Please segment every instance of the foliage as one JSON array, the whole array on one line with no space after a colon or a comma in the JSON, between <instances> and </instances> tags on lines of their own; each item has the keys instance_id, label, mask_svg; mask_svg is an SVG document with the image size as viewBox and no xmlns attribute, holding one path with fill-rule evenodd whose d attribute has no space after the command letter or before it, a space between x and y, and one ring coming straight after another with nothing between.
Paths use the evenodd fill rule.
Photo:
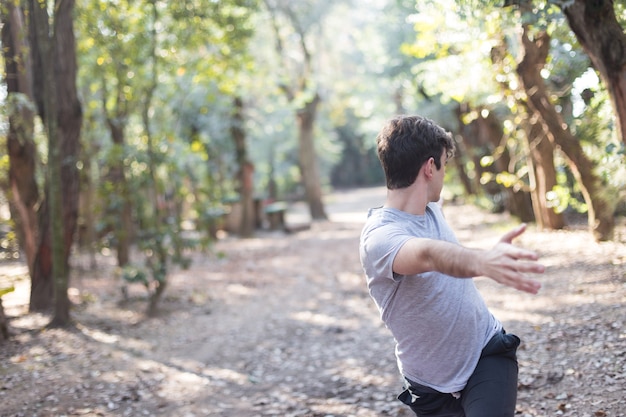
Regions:
<instances>
[{"instance_id":1,"label":"foliage","mask_svg":"<svg viewBox=\"0 0 626 417\"><path fill-rule=\"evenodd\" d=\"M413 70L430 97L440 95L440 100L444 103L450 101L486 104L497 102L498 98L493 94L497 91L491 71L490 52L498 41L496 36L501 34L501 15L495 10L461 15L454 0L448 0L439 2L429 1L421 5L414 14L409 17L415 28L415 37L412 42L403 44L402 52L417 59Z\"/></svg>"},{"instance_id":2,"label":"foliage","mask_svg":"<svg viewBox=\"0 0 626 417\"><path fill-rule=\"evenodd\" d=\"M9 286L11 287L0 287L0 297L2 297L2 296L12 292L15 291L15 287L13 286Z\"/></svg>"},{"instance_id":3,"label":"foliage","mask_svg":"<svg viewBox=\"0 0 626 417\"><path fill-rule=\"evenodd\" d=\"M124 274L135 279L149 279L165 284L167 265L170 261L187 267L189 260L181 254L188 245L181 237L183 219L198 220L202 232L208 229L205 213L220 207L222 198L234 188L227 181L233 174L228 131L229 116L228 95L237 89L240 71L250 67L245 48L253 29L248 20L255 9L254 0L235 0L226 2L104 1L83 2L77 27L80 34L81 83L90 132L86 138L92 140L89 147L92 151L86 158L96 158L95 171L90 173L99 189L99 199L107 204L96 204L104 246L114 246L118 243L119 215L127 200L133 208L133 218L138 228L137 240L148 261L149 274ZM123 184L113 175L117 166L123 167ZM206 244L209 233L203 233L202 244Z\"/></svg>"},{"instance_id":4,"label":"foliage","mask_svg":"<svg viewBox=\"0 0 626 417\"><path fill-rule=\"evenodd\" d=\"M624 159L619 150L621 146L612 129L614 116L610 113L608 96L600 91L597 80L591 89L595 94L593 103L582 97L591 91L581 87L593 72L590 63L567 24L556 2L530 2L531 11L521 14L515 9L493 1L452 0L441 2L422 2L410 20L415 23L416 36L412 42L403 45L403 52L415 58L415 72L432 96L439 97L442 102L468 103L470 107L484 108L497 112L503 124L507 147L519 163L508 172L484 173L481 182L484 186L492 181L507 187L528 187L527 171L523 163L526 151L517 141L526 134L521 127L527 118L519 91L516 71L519 48L515 32L521 23L530 25L533 34L544 29L551 37L550 52L542 74L551 93L554 105L584 145L585 153L595 162L608 190L623 189L622 175L614 175L622 171ZM586 209L571 175L558 175L559 186L547 196L560 211L570 207L578 211ZM556 158L559 172L567 173L569 169L564 158ZM483 160L483 166L490 166L498 155L488 155ZM466 170L475 169L471 161L467 161Z\"/></svg>"},{"instance_id":5,"label":"foliage","mask_svg":"<svg viewBox=\"0 0 626 417\"><path fill-rule=\"evenodd\" d=\"M598 81L595 73L591 72L594 77L591 87L581 86L585 88L580 93L586 96L582 113L573 119L572 128L583 144L588 154L592 157L605 184L616 190L622 190L626 188L626 156L623 143L616 138L614 130L612 111L606 90Z\"/></svg>"}]
</instances>

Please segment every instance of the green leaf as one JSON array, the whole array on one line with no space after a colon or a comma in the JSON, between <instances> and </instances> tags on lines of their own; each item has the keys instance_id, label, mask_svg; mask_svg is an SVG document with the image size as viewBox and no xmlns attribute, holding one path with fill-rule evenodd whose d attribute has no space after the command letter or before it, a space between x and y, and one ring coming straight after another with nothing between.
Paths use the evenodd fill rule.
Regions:
<instances>
[{"instance_id":1,"label":"green leaf","mask_svg":"<svg viewBox=\"0 0 626 417\"><path fill-rule=\"evenodd\" d=\"M2 297L2 296L12 292L15 291L15 287L13 286L9 287L0 288L0 297Z\"/></svg>"}]
</instances>

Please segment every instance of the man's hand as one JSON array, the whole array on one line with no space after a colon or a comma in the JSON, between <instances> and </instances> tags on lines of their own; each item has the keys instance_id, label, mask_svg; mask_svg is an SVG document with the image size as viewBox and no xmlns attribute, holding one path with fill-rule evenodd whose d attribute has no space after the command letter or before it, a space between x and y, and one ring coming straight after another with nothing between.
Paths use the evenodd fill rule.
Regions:
<instances>
[{"instance_id":1,"label":"man's hand","mask_svg":"<svg viewBox=\"0 0 626 417\"><path fill-rule=\"evenodd\" d=\"M514 246L511 242L526 230L526 225L522 224L508 232L503 236L495 247L487 252L481 262L482 264L483 274L501 284L509 286L519 290L534 294L538 292L541 286L539 282L527 277L526 274L531 273L542 273L546 270L543 265L537 262L538 256L535 252Z\"/></svg>"}]
</instances>

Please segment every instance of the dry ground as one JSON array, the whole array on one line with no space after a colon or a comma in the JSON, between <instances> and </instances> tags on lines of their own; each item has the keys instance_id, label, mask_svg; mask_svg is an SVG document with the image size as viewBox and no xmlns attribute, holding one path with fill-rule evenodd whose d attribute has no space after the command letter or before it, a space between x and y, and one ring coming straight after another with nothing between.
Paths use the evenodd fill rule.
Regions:
<instances>
[{"instance_id":1,"label":"dry ground","mask_svg":"<svg viewBox=\"0 0 626 417\"><path fill-rule=\"evenodd\" d=\"M15 280L18 290L3 297L14 338L0 347L0 416L285 416L338 417L411 416L394 398L401 388L393 355L393 343L368 296L358 259L358 236L367 208L382 203L385 190L377 188L337 193L327 200L331 221L313 223L310 229L291 234L262 232L254 239L241 240L227 236L216 244L211 254L197 254L191 269L174 271L159 318L144 318L145 302L138 297L121 305L120 283L112 279L111 258L101 258L95 271L79 263L74 266L73 289L75 329L41 331L47 317L27 313L28 284L22 264L0 264L0 274ZM518 416L549 416L614 417L626 415L626 232L622 225L617 242L596 244L583 229L540 233L531 229L518 240L521 245L537 250L548 267L539 296L523 294L482 279L476 279L489 305L509 330L524 340L519 352L520 372ZM462 242L479 247L490 247L513 222L505 216L486 213L470 206L448 205L445 212ZM303 218L301 210L293 210L287 220L297 222ZM135 296L142 295L141 288L130 288Z\"/></svg>"}]
</instances>

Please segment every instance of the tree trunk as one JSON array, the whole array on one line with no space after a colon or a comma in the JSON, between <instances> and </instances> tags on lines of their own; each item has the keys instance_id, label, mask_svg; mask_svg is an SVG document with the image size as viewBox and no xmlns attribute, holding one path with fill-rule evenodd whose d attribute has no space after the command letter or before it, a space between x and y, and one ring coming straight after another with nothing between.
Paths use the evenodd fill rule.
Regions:
<instances>
[{"instance_id":1,"label":"tree trunk","mask_svg":"<svg viewBox=\"0 0 626 417\"><path fill-rule=\"evenodd\" d=\"M142 119L147 140L148 148L150 186L148 190L153 208L152 212L145 219L153 236L152 255L148 255L148 265L152 275L152 281L149 286L154 288L150 293L147 314L153 317L158 313L158 305L167 284L168 276L168 252L166 238L168 226L166 224L168 213L167 197L159 195L159 184L157 174L158 165L151 125L151 118L150 114L154 93L158 84L157 36L156 28L159 17L156 4L152 2L152 22L150 30L150 57L152 64L150 75L150 84L147 86L142 104ZM182 251L181 245L177 242L178 238L173 236L172 244L179 257ZM174 217L179 225L179 213L170 213ZM130 201L130 196L126 201ZM159 204L160 200L164 204Z\"/></svg>"},{"instance_id":2,"label":"tree trunk","mask_svg":"<svg viewBox=\"0 0 626 417\"><path fill-rule=\"evenodd\" d=\"M495 117L493 113L489 112L485 117L480 113L476 120L478 127L478 136L490 143L496 172L504 172L515 174L517 169L512 162L509 150L505 142L504 133L501 122ZM504 196L504 206L506 210L523 222L530 222L536 220L532 208L531 199L527 189L519 186L509 187L501 186Z\"/></svg>"},{"instance_id":3,"label":"tree trunk","mask_svg":"<svg viewBox=\"0 0 626 417\"><path fill-rule=\"evenodd\" d=\"M588 208L588 221L590 230L597 240L610 240L613 234L614 226L614 206L603 192L603 185L599 177L595 174L593 163L585 154L579 141L573 136L562 117L556 110L550 99L545 83L540 73L548 54L550 37L544 32L539 35L535 41L530 40L527 30L527 25L523 25L522 42L522 59L518 64L517 72L527 96L529 107L537 114L551 141L560 147L568 159L570 168L578 182Z\"/></svg>"},{"instance_id":4,"label":"tree trunk","mask_svg":"<svg viewBox=\"0 0 626 417\"><path fill-rule=\"evenodd\" d=\"M327 219L322 198L322 195L317 163L317 157L314 144L314 126L317 110L320 100L319 94L315 94L314 98L306 103L304 107L297 112L299 147L299 163L305 190L306 199L309 206L311 218L315 220L323 220Z\"/></svg>"},{"instance_id":5,"label":"tree trunk","mask_svg":"<svg viewBox=\"0 0 626 417\"><path fill-rule=\"evenodd\" d=\"M556 212L547 199L548 193L557 185L556 176L556 171L554 163L554 148L552 144L548 139L541 124L537 121L537 117L531 117L529 123L527 137L530 156L532 163L528 171L533 174L534 180L531 186L531 193L536 222L540 229L562 229L565 225L564 219L562 214Z\"/></svg>"},{"instance_id":6,"label":"tree trunk","mask_svg":"<svg viewBox=\"0 0 626 417\"><path fill-rule=\"evenodd\" d=\"M458 150L460 159L464 156L467 161L471 161L474 167L473 172L467 174L469 183L468 184L475 195L485 192L487 195L492 196L500 192L500 188L492 181L485 185L481 184L481 178L484 173L492 171L494 169L486 169L481 164L482 157L491 153L488 148L488 143L481 135L479 131L479 127L475 120L465 124L463 116L471 112L467 104L461 104L457 110L457 117L459 124L459 133L462 139L461 145ZM461 166L465 161L459 161Z\"/></svg>"},{"instance_id":7,"label":"tree trunk","mask_svg":"<svg viewBox=\"0 0 626 417\"><path fill-rule=\"evenodd\" d=\"M299 166L305 191L305 197L309 207L310 215L313 220L327 220L323 201L314 143L314 129L317 110L321 99L316 90L312 98L308 100L297 110L296 119L298 127L299 154ZM313 93L309 88L313 67L311 60L311 55L306 40L307 32L289 6L282 9L298 36L301 51L303 55L302 68L291 86L286 84L281 84L280 88L284 91L289 102L294 103L298 95ZM264 2L269 11L276 37L275 49L278 55L285 61L287 54L284 49L279 27L276 18L277 9L269 1Z\"/></svg>"},{"instance_id":8,"label":"tree trunk","mask_svg":"<svg viewBox=\"0 0 626 417\"><path fill-rule=\"evenodd\" d=\"M47 311L51 309L53 305L54 296L52 264L53 264L49 220L49 211L48 206L49 202L47 197L48 193L46 190L44 199L38 211L39 239L31 279L31 287L29 305L29 311Z\"/></svg>"},{"instance_id":9,"label":"tree trunk","mask_svg":"<svg viewBox=\"0 0 626 417\"><path fill-rule=\"evenodd\" d=\"M459 125L459 130L463 139L457 148L459 155L457 167L461 169L460 177L466 191L473 190L475 194L483 190L493 200L495 212L506 210L514 216L525 222L534 221L534 215L528 191L525 187L507 187L493 179L485 184L481 182L482 174L488 174L495 178L500 173L504 172L515 174L515 167L511 165L511 156L504 140L504 133L500 121L490 112L486 115L482 114L482 109L473 109L466 103L457 106L456 114ZM473 161L475 168L475 173L472 179L468 178L464 171L462 157L465 156ZM493 164L483 167L480 161L486 156L493 156ZM473 120L466 124L465 119L468 114L473 114Z\"/></svg>"},{"instance_id":10,"label":"tree trunk","mask_svg":"<svg viewBox=\"0 0 626 417\"><path fill-rule=\"evenodd\" d=\"M112 225L117 242L116 250L117 254L117 262L119 267L126 266L130 261L130 253L132 226L132 210L125 173L123 151L125 140L123 122L118 122L126 118L117 117L115 121L108 117L107 122L110 131L113 144L120 149L118 158L111 163L108 179L112 183L114 191L114 195L109 195L108 199L118 199L117 203L113 203L109 202L109 206L114 216L119 219L118 223Z\"/></svg>"},{"instance_id":11,"label":"tree trunk","mask_svg":"<svg viewBox=\"0 0 626 417\"><path fill-rule=\"evenodd\" d=\"M39 191L35 177L36 173L37 152L34 140L34 109L32 89L32 71L27 34L24 24L24 17L20 8L15 6L13 2L4 2L2 9L2 41L5 66L9 126L7 134L7 153L9 157L9 166L8 183L6 193L9 197L11 217L15 224L15 229L21 249L25 255L29 273L32 277L37 248L38 232L36 206L39 201Z\"/></svg>"},{"instance_id":12,"label":"tree trunk","mask_svg":"<svg viewBox=\"0 0 626 417\"><path fill-rule=\"evenodd\" d=\"M238 168L238 182L240 202L242 209L242 214L238 232L240 237L251 237L254 233L256 221L254 208L253 195L253 173L254 169L252 164L248 159L245 131L243 128L244 121L243 114L243 100L239 97L234 98L234 113L232 118L231 135L235 145Z\"/></svg>"},{"instance_id":13,"label":"tree trunk","mask_svg":"<svg viewBox=\"0 0 626 417\"><path fill-rule=\"evenodd\" d=\"M79 195L79 186L80 182L77 164L80 149L80 134L82 123L82 108L78 96L76 83L77 73L76 45L73 24L73 12L75 0L56 1L54 18L55 66L55 71L57 87L57 95L56 99L60 148L59 160L61 180L60 187L62 198L61 214L63 219L61 232L63 236L64 247L62 249L63 274L58 276L58 280L55 286L55 314L52 325L67 325L69 321L69 314L70 304L67 292L69 285L69 257L75 236L78 217Z\"/></svg>"},{"instance_id":14,"label":"tree trunk","mask_svg":"<svg viewBox=\"0 0 626 417\"><path fill-rule=\"evenodd\" d=\"M95 269L97 265L96 254L97 251L96 246L97 235L96 230L96 216L94 212L97 203L96 198L96 189L94 181L94 163L91 156L96 154L95 147L89 137L85 139L83 143L87 144L87 150L83 149L82 156L82 160L83 168L81 172L81 182L79 188L81 192L79 199L79 212L81 216L81 224L78 228L79 243L83 249L87 250L89 256L90 268ZM94 122L90 121L85 130L90 131L89 126Z\"/></svg>"},{"instance_id":15,"label":"tree trunk","mask_svg":"<svg viewBox=\"0 0 626 417\"><path fill-rule=\"evenodd\" d=\"M55 257L59 252L59 244L55 242L56 246L52 246L51 225L52 212L50 197L51 190L55 192L58 204L60 195L50 188L51 183L58 186L60 173L53 171L58 159L55 153L59 149L57 141L58 137L57 120L54 116L56 112L56 85L54 81L55 75L49 68L54 68L54 49L53 40L49 36L49 20L47 9L36 0L30 0L28 3L31 22L29 26L32 47L34 70L34 89L39 115L45 126L48 138L49 157L49 173L46 183L45 200L39 210L39 220L40 238L31 280L30 311L43 311L50 310L54 305L54 295L55 273L58 273L60 265L54 266ZM57 213L57 219L62 217ZM54 207L60 208L60 204Z\"/></svg>"},{"instance_id":16,"label":"tree trunk","mask_svg":"<svg viewBox=\"0 0 626 417\"><path fill-rule=\"evenodd\" d=\"M579 42L591 60L594 67L598 72L608 91L617 120L617 134L626 146L626 36L622 27L616 18L613 0L598 0L594 1L582 0L567 2L567 7L561 6L570 26Z\"/></svg>"},{"instance_id":17,"label":"tree trunk","mask_svg":"<svg viewBox=\"0 0 626 417\"><path fill-rule=\"evenodd\" d=\"M53 287L54 301L54 315L51 325L65 325L69 323L69 312L70 304L67 292L69 284L69 256L75 233L78 214L78 170L76 166L82 120L82 111L76 89L77 66L76 61L72 16L74 5L74 0L57 2L54 9L52 38L50 35L48 10L46 4L31 0L29 6L32 22L30 30L34 56L35 92L39 113L46 127L49 143L49 188L40 215L40 243L32 278L31 299L31 309L42 310L52 306L48 293Z\"/></svg>"},{"instance_id":18,"label":"tree trunk","mask_svg":"<svg viewBox=\"0 0 626 417\"><path fill-rule=\"evenodd\" d=\"M548 206L546 193L552 190L556 183L556 171L554 165L554 148L552 144L547 138L543 126L538 120L539 116L534 114L533 109L524 101L524 107L519 107L518 116L526 121L522 126L525 132L525 141L527 157L525 158L528 177L530 202L535 221L540 228L561 229L564 225L563 215L556 213L553 208ZM505 64L502 59L508 53L505 41L493 48L491 54L492 62L498 66L503 72ZM510 86L506 83L501 83L506 92Z\"/></svg>"},{"instance_id":19,"label":"tree trunk","mask_svg":"<svg viewBox=\"0 0 626 417\"><path fill-rule=\"evenodd\" d=\"M81 130L83 113L81 104L79 100L76 83L78 70L76 55L76 44L73 23L73 12L75 0L57 1L55 17L56 71L58 118L58 126L61 139L61 155L62 159L61 172L61 177L63 188L63 212L66 261L69 257L69 252L74 241L78 216L80 178L77 163L79 159Z\"/></svg>"}]
</instances>

